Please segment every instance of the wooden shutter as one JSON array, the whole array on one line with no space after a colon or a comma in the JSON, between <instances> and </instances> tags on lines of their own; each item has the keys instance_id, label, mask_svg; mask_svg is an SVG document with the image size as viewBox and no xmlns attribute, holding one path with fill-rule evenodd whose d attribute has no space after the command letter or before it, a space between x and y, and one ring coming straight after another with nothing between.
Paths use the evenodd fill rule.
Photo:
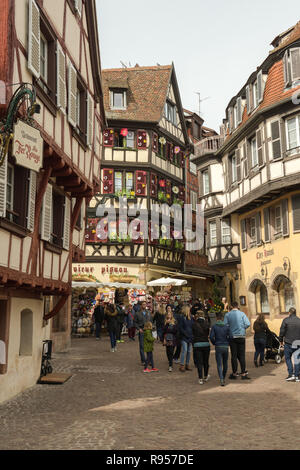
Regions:
<instances>
[{"instance_id":1,"label":"wooden shutter","mask_svg":"<svg viewBox=\"0 0 300 470\"><path fill-rule=\"evenodd\" d=\"M82 0L74 0L74 2L75 10L79 17L81 17L82 13Z\"/></svg>"},{"instance_id":2,"label":"wooden shutter","mask_svg":"<svg viewBox=\"0 0 300 470\"><path fill-rule=\"evenodd\" d=\"M155 197L157 197L158 188L157 186L158 182L158 178L156 174L151 173L150 178L150 196Z\"/></svg>"},{"instance_id":3,"label":"wooden shutter","mask_svg":"<svg viewBox=\"0 0 300 470\"><path fill-rule=\"evenodd\" d=\"M300 48L292 48L294 49L290 49L291 73L291 80L294 81L300 78Z\"/></svg>"},{"instance_id":4,"label":"wooden shutter","mask_svg":"<svg viewBox=\"0 0 300 470\"><path fill-rule=\"evenodd\" d=\"M264 240L265 242L269 242L270 240L270 217L269 208L265 208L263 212L264 216Z\"/></svg>"},{"instance_id":5,"label":"wooden shutter","mask_svg":"<svg viewBox=\"0 0 300 470\"><path fill-rule=\"evenodd\" d=\"M111 129L105 129L103 132L103 146L106 147L113 147L114 141L114 130L110 128Z\"/></svg>"},{"instance_id":6,"label":"wooden shutter","mask_svg":"<svg viewBox=\"0 0 300 470\"><path fill-rule=\"evenodd\" d=\"M41 220L41 236L42 240L49 241L50 241L51 237L52 225L52 185L48 184L47 187L43 200L43 204Z\"/></svg>"},{"instance_id":7,"label":"wooden shutter","mask_svg":"<svg viewBox=\"0 0 300 470\"><path fill-rule=\"evenodd\" d=\"M263 100L264 84L263 78L262 75L262 70L260 70L257 75L257 79L258 95L258 103L259 103Z\"/></svg>"},{"instance_id":8,"label":"wooden shutter","mask_svg":"<svg viewBox=\"0 0 300 470\"><path fill-rule=\"evenodd\" d=\"M140 149L146 149L147 147L147 132L143 130L138 130L137 133L137 148Z\"/></svg>"},{"instance_id":9,"label":"wooden shutter","mask_svg":"<svg viewBox=\"0 0 300 470\"><path fill-rule=\"evenodd\" d=\"M7 157L5 157L1 166L0 167L0 217L6 218L6 204L7 184Z\"/></svg>"},{"instance_id":10,"label":"wooden shutter","mask_svg":"<svg viewBox=\"0 0 300 470\"><path fill-rule=\"evenodd\" d=\"M57 105L65 115L66 109L66 57L59 43L57 41L57 58L56 56L57 64Z\"/></svg>"},{"instance_id":11,"label":"wooden shutter","mask_svg":"<svg viewBox=\"0 0 300 470\"><path fill-rule=\"evenodd\" d=\"M103 169L103 194L112 194L114 191L114 170L112 169Z\"/></svg>"},{"instance_id":12,"label":"wooden shutter","mask_svg":"<svg viewBox=\"0 0 300 470\"><path fill-rule=\"evenodd\" d=\"M283 63L284 79L285 87L289 86L291 82L291 77L289 63L288 51L286 51L283 57Z\"/></svg>"},{"instance_id":13,"label":"wooden shutter","mask_svg":"<svg viewBox=\"0 0 300 470\"><path fill-rule=\"evenodd\" d=\"M36 194L37 184L37 173L34 171L30 170L29 175L29 181L28 200L27 221L27 229L29 229L32 233L34 229L35 209Z\"/></svg>"},{"instance_id":14,"label":"wooden shutter","mask_svg":"<svg viewBox=\"0 0 300 470\"><path fill-rule=\"evenodd\" d=\"M243 251L247 250L247 242L246 225L246 219L242 219L244 220L241 220L241 241L242 249Z\"/></svg>"},{"instance_id":15,"label":"wooden shutter","mask_svg":"<svg viewBox=\"0 0 300 470\"><path fill-rule=\"evenodd\" d=\"M256 243L258 246L261 245L262 240L261 239L261 215L259 211L255 216L256 235Z\"/></svg>"},{"instance_id":16,"label":"wooden shutter","mask_svg":"<svg viewBox=\"0 0 300 470\"><path fill-rule=\"evenodd\" d=\"M262 139L261 133L261 129L258 129L256 132L257 147L258 159L258 163L260 167L264 164L263 157Z\"/></svg>"},{"instance_id":17,"label":"wooden shutter","mask_svg":"<svg viewBox=\"0 0 300 470\"><path fill-rule=\"evenodd\" d=\"M228 111L228 117L229 129L229 133L231 133L233 129L233 112L232 108L229 108Z\"/></svg>"},{"instance_id":18,"label":"wooden shutter","mask_svg":"<svg viewBox=\"0 0 300 470\"><path fill-rule=\"evenodd\" d=\"M239 125L242 121L242 102L241 97L238 97L237 100L237 125Z\"/></svg>"},{"instance_id":19,"label":"wooden shutter","mask_svg":"<svg viewBox=\"0 0 300 470\"><path fill-rule=\"evenodd\" d=\"M137 170L136 173L136 194L139 196L146 196L147 184L146 177L147 179L147 173L144 171Z\"/></svg>"},{"instance_id":20,"label":"wooden shutter","mask_svg":"<svg viewBox=\"0 0 300 470\"><path fill-rule=\"evenodd\" d=\"M87 144L91 149L93 138L93 128L94 108L94 102L90 94L87 92L87 140Z\"/></svg>"},{"instance_id":21,"label":"wooden shutter","mask_svg":"<svg viewBox=\"0 0 300 470\"><path fill-rule=\"evenodd\" d=\"M243 155L244 171L244 177L247 177L249 172L248 166L247 151L247 145L245 142L243 145Z\"/></svg>"},{"instance_id":22,"label":"wooden shutter","mask_svg":"<svg viewBox=\"0 0 300 470\"><path fill-rule=\"evenodd\" d=\"M287 236L289 235L289 231L288 212L288 199L284 199L281 203L282 222L282 234L283 236Z\"/></svg>"},{"instance_id":23,"label":"wooden shutter","mask_svg":"<svg viewBox=\"0 0 300 470\"><path fill-rule=\"evenodd\" d=\"M246 102L247 110L247 114L250 114L251 110L250 97L250 87L248 84L246 87Z\"/></svg>"},{"instance_id":24,"label":"wooden shutter","mask_svg":"<svg viewBox=\"0 0 300 470\"><path fill-rule=\"evenodd\" d=\"M153 132L152 137L152 148L153 152L157 153L158 151L158 136L157 134Z\"/></svg>"},{"instance_id":25,"label":"wooden shutter","mask_svg":"<svg viewBox=\"0 0 300 470\"><path fill-rule=\"evenodd\" d=\"M64 217L63 238L63 247L66 251L70 249L70 232L71 212L71 201L69 198L65 197L64 212Z\"/></svg>"},{"instance_id":26,"label":"wooden shutter","mask_svg":"<svg viewBox=\"0 0 300 470\"><path fill-rule=\"evenodd\" d=\"M293 220L293 232L300 232L300 194L298 194L293 196L292 197L292 202Z\"/></svg>"},{"instance_id":27,"label":"wooden shutter","mask_svg":"<svg viewBox=\"0 0 300 470\"><path fill-rule=\"evenodd\" d=\"M275 234L275 208L273 207L272 206L269 210L270 223L269 226L270 236L270 240L272 240L274 238Z\"/></svg>"},{"instance_id":28,"label":"wooden shutter","mask_svg":"<svg viewBox=\"0 0 300 470\"><path fill-rule=\"evenodd\" d=\"M241 162L240 153L240 149L237 149L235 153L236 157L237 176L237 182L240 182L241 180Z\"/></svg>"},{"instance_id":29,"label":"wooden shutter","mask_svg":"<svg viewBox=\"0 0 300 470\"><path fill-rule=\"evenodd\" d=\"M273 159L276 159L281 157L281 147L280 130L279 121L275 121L271 123L271 133L272 145L273 155Z\"/></svg>"},{"instance_id":30,"label":"wooden shutter","mask_svg":"<svg viewBox=\"0 0 300 470\"><path fill-rule=\"evenodd\" d=\"M40 14L39 9L34 0L29 0L29 11L28 34L28 68L36 78L40 78Z\"/></svg>"},{"instance_id":31,"label":"wooden shutter","mask_svg":"<svg viewBox=\"0 0 300 470\"><path fill-rule=\"evenodd\" d=\"M76 107L77 84L77 72L75 68L72 64L73 63L69 62L68 73L68 119L70 123L73 127L76 127L76 114L77 116Z\"/></svg>"}]
</instances>

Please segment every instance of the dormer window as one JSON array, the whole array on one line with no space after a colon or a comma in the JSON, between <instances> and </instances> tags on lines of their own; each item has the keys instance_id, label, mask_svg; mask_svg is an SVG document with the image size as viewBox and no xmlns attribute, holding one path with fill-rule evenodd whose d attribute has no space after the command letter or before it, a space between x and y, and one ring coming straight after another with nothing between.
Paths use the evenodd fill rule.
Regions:
<instances>
[{"instance_id":1,"label":"dormer window","mask_svg":"<svg viewBox=\"0 0 300 470\"><path fill-rule=\"evenodd\" d=\"M299 83L293 83L300 79L300 48L298 47L296 48L292 48L286 51L284 55L283 60L284 77L285 87L296 85Z\"/></svg>"},{"instance_id":2,"label":"dormer window","mask_svg":"<svg viewBox=\"0 0 300 470\"><path fill-rule=\"evenodd\" d=\"M165 115L166 119L176 126L177 124L176 106L170 102L168 100L165 104Z\"/></svg>"},{"instance_id":3,"label":"dormer window","mask_svg":"<svg viewBox=\"0 0 300 470\"><path fill-rule=\"evenodd\" d=\"M120 110L125 110L127 106L126 91L127 90L122 90L112 89L114 90L110 90L110 107L111 109Z\"/></svg>"}]
</instances>

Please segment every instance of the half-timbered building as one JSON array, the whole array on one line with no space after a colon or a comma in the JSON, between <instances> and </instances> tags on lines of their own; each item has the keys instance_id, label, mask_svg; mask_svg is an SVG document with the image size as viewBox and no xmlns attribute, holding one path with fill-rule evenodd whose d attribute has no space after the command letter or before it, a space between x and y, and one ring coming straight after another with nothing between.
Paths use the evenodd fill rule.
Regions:
<instances>
[{"instance_id":1,"label":"half-timbered building","mask_svg":"<svg viewBox=\"0 0 300 470\"><path fill-rule=\"evenodd\" d=\"M88 225L86 237L86 260L90 263L126 268L129 272L137 277L140 283L176 271L182 272L184 259L184 241L174 236L174 214L171 209L171 235L167 234L163 219L172 204L183 206L185 201L185 157L187 153L189 142L174 66L140 67L103 70L103 85L105 109L108 125L103 134L103 148L101 170L101 190L91 202L88 211ZM107 233L107 238L100 240L97 225L99 220L96 216L97 208L101 205L119 210L119 196L126 196L129 210L137 203L138 213L128 214L128 225L138 217L146 210L150 214L154 204L158 207L158 214L156 236L150 231L147 239L137 236L121 237L118 225ZM147 225L139 232L148 231Z\"/></svg>"},{"instance_id":2,"label":"half-timbered building","mask_svg":"<svg viewBox=\"0 0 300 470\"><path fill-rule=\"evenodd\" d=\"M69 306L72 260L84 261L84 243L85 213L87 202L99 187L100 147L104 116L101 83L101 72L95 0L0 0L1 13L0 94L1 101L0 154L0 351L0 402L36 383L40 372L43 340L53 338L55 351L67 346L70 335Z\"/></svg>"},{"instance_id":3,"label":"half-timbered building","mask_svg":"<svg viewBox=\"0 0 300 470\"><path fill-rule=\"evenodd\" d=\"M229 272L223 263L236 260L235 283L233 294L235 300L239 300L242 308L254 320L258 313L264 313L277 333L283 317L292 305L299 309L299 271L300 157L300 22L293 27L276 37L272 43L273 48L267 57L250 76L239 92L231 99L227 108L224 124L225 141L221 148L213 153L213 161L209 160L207 174L205 167L202 172L203 192L210 194L210 184L216 184L219 180L220 185L214 196L208 198L215 207L206 209L211 211L208 220L210 227L209 261L223 267L225 272L229 277ZM230 252L223 246L225 241L230 243Z\"/></svg>"}]
</instances>

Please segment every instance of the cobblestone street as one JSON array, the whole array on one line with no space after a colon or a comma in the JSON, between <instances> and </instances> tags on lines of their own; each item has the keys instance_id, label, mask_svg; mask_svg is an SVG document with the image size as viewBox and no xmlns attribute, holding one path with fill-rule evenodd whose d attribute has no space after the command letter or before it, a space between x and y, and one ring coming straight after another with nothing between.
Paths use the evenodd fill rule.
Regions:
<instances>
[{"instance_id":1,"label":"cobblestone street","mask_svg":"<svg viewBox=\"0 0 300 470\"><path fill-rule=\"evenodd\" d=\"M1 450L22 449L35 449L138 450L143 449L156 450L235 449L300 449L300 383L286 383L286 366L284 362L277 366L273 360L263 367L255 369L253 365L253 337L247 340L247 364L251 381L228 381L224 388L219 386L213 349L210 358L210 381L203 386L199 386L195 368L190 372L181 373L175 363L173 372L169 373L164 347L155 343L154 358L158 373L144 374L139 361L138 341L119 344L117 353L111 353L108 337L97 341L93 338L73 339L71 349L66 353L55 353L52 361L54 372L67 372L73 375L64 385L37 385L11 400L0 405Z\"/></svg>"}]
</instances>

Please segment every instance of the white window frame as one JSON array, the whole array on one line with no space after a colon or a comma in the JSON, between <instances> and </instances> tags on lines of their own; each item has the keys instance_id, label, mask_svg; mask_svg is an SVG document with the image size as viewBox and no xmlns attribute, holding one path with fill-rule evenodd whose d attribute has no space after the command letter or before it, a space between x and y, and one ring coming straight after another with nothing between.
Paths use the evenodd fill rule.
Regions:
<instances>
[{"instance_id":1,"label":"white window frame","mask_svg":"<svg viewBox=\"0 0 300 470\"><path fill-rule=\"evenodd\" d=\"M258 91L258 84L257 80L253 83L252 88L252 95L253 109L254 109L258 106L259 102Z\"/></svg>"},{"instance_id":2,"label":"white window frame","mask_svg":"<svg viewBox=\"0 0 300 470\"><path fill-rule=\"evenodd\" d=\"M274 211L274 225L275 223L274 231L275 235L278 234L282 233L282 209L281 205L277 205L279 206L275 206ZM279 214L278 216L276 212L279 210ZM278 220L280 222L278 226L277 224Z\"/></svg>"},{"instance_id":3,"label":"white window frame","mask_svg":"<svg viewBox=\"0 0 300 470\"><path fill-rule=\"evenodd\" d=\"M231 244L231 227L229 221L225 219L224 219L222 220L221 221L221 232L222 244L225 245ZM229 233L226 233L227 232Z\"/></svg>"},{"instance_id":4,"label":"white window frame","mask_svg":"<svg viewBox=\"0 0 300 470\"><path fill-rule=\"evenodd\" d=\"M214 247L217 246L217 228L216 221L210 221L209 224L210 231L209 229L210 237L210 247ZM213 230L212 231L212 226L214 226ZM214 234L213 238L212 235L212 234Z\"/></svg>"},{"instance_id":5,"label":"white window frame","mask_svg":"<svg viewBox=\"0 0 300 470\"><path fill-rule=\"evenodd\" d=\"M116 193L123 190L123 175L122 171L115 171L114 174L114 185L115 193ZM121 184L119 188L119 183L117 186L117 182L121 182Z\"/></svg>"},{"instance_id":6,"label":"white window frame","mask_svg":"<svg viewBox=\"0 0 300 470\"><path fill-rule=\"evenodd\" d=\"M196 192L192 190L190 192L190 198L192 207L192 211L196 211L197 209L197 192Z\"/></svg>"},{"instance_id":7,"label":"white window frame","mask_svg":"<svg viewBox=\"0 0 300 470\"><path fill-rule=\"evenodd\" d=\"M290 153L293 152L295 153L297 148L300 147L300 115L297 115L285 120L285 124L286 128L286 135L287 149ZM288 122L292 120L295 119L296 123L296 133L297 143L296 147L294 147L290 148L289 136L288 123Z\"/></svg>"},{"instance_id":8,"label":"white window frame","mask_svg":"<svg viewBox=\"0 0 300 470\"><path fill-rule=\"evenodd\" d=\"M47 82L48 84L48 44L47 40L40 30L40 76L46 84ZM45 55L46 56L42 57L42 49L41 45L42 41L45 45ZM45 69L45 75L42 74L42 61L44 61Z\"/></svg>"},{"instance_id":9,"label":"white window frame","mask_svg":"<svg viewBox=\"0 0 300 470\"><path fill-rule=\"evenodd\" d=\"M250 220L250 235L251 243L255 243L256 245L256 219L255 217L251 217Z\"/></svg>"},{"instance_id":10,"label":"white window frame","mask_svg":"<svg viewBox=\"0 0 300 470\"><path fill-rule=\"evenodd\" d=\"M237 159L235 154L233 154L231 158L231 163L232 179L232 183L235 183L237 180Z\"/></svg>"},{"instance_id":11,"label":"white window frame","mask_svg":"<svg viewBox=\"0 0 300 470\"><path fill-rule=\"evenodd\" d=\"M205 195L209 194L210 190L209 173L208 169L202 172L203 186L203 195Z\"/></svg>"},{"instance_id":12,"label":"white window frame","mask_svg":"<svg viewBox=\"0 0 300 470\"><path fill-rule=\"evenodd\" d=\"M257 167L259 163L258 160L258 155L257 140L256 136L250 140L251 154L251 167L253 168ZM253 144L255 140L255 155L256 159L254 161L254 155L253 148L254 150L254 146Z\"/></svg>"},{"instance_id":13,"label":"white window frame","mask_svg":"<svg viewBox=\"0 0 300 470\"><path fill-rule=\"evenodd\" d=\"M110 90L110 108L114 110L125 110L127 107L127 101L126 90ZM114 95L117 94L122 95L122 100L123 102L121 106L115 106L114 103Z\"/></svg>"}]
</instances>

